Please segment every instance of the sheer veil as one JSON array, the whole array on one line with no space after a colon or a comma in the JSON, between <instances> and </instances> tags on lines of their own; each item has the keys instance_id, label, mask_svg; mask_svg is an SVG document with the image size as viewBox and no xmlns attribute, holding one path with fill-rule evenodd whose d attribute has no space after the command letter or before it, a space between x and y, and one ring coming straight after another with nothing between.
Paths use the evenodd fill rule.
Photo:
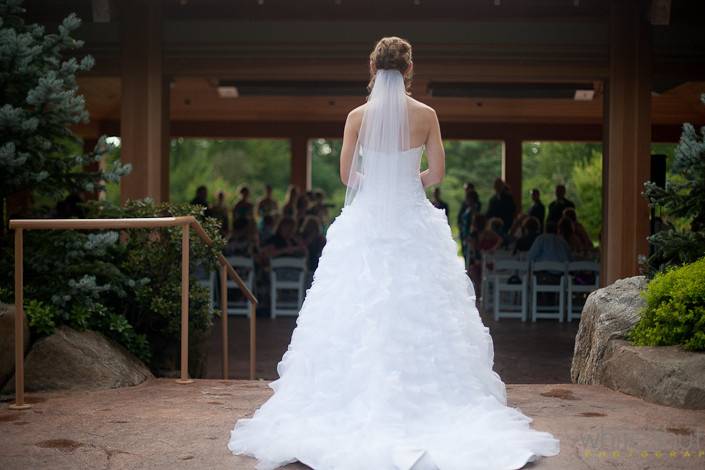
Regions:
<instances>
[{"instance_id":1,"label":"sheer veil","mask_svg":"<svg viewBox=\"0 0 705 470\"><path fill-rule=\"evenodd\" d=\"M401 172L399 154L410 149L410 138L406 91L403 75L397 70L381 69L376 71L373 87L365 105L360 129L355 147L348 179L344 207L352 204L355 200L364 195L369 201L373 201L381 216L388 215L397 189L405 182L399 180L410 176Z\"/></svg>"}]
</instances>

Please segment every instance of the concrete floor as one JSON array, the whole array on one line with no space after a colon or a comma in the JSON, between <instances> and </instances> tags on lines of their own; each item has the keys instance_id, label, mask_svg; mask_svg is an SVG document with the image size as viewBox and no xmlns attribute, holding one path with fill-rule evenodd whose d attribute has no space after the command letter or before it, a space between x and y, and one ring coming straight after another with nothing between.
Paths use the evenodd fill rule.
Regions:
<instances>
[{"instance_id":1,"label":"concrete floor","mask_svg":"<svg viewBox=\"0 0 705 470\"><path fill-rule=\"evenodd\" d=\"M496 322L489 316L482 315L483 322L490 330L495 346L495 369L506 383L527 384L569 383L574 341L578 328L578 321L567 323L545 320L524 323L515 319L506 319ZM276 319L257 317L257 378L272 380L277 378L276 365L286 350L296 323L296 317L276 317ZM242 316L229 316L229 379L249 379L249 320ZM222 349L220 320L216 319L213 330L206 378L217 379L222 377Z\"/></svg>"},{"instance_id":2,"label":"concrete floor","mask_svg":"<svg viewBox=\"0 0 705 470\"><path fill-rule=\"evenodd\" d=\"M226 447L230 430L239 417L248 416L272 393L264 381L239 381L201 380L189 385L180 385L169 379L155 379L138 386L111 390L30 394L33 409L25 411L8 411L7 401L0 404L0 468L5 470L26 469L255 469L252 458L231 455ZM659 406L598 386L525 384L508 386L509 403L534 418L534 428L552 433L561 440L561 453L555 457L543 459L525 468L570 470L616 468L633 469L705 468L705 411L689 411ZM286 470L302 470L309 468L301 464L290 464Z\"/></svg>"}]
</instances>

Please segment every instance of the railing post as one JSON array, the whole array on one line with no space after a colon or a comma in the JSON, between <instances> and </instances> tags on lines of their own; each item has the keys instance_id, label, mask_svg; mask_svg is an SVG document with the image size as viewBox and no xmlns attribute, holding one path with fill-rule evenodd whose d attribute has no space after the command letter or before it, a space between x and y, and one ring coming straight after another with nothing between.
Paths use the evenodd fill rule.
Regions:
<instances>
[{"instance_id":1,"label":"railing post","mask_svg":"<svg viewBox=\"0 0 705 470\"><path fill-rule=\"evenodd\" d=\"M229 360L228 324L228 316L227 305L228 299L227 276L227 268L225 264L220 264L220 295L222 330L222 343L223 357L222 361L223 371L223 379L228 380Z\"/></svg>"},{"instance_id":2,"label":"railing post","mask_svg":"<svg viewBox=\"0 0 705 470\"><path fill-rule=\"evenodd\" d=\"M23 306L24 302L23 295L23 228L15 228L15 235L15 317L14 321L15 345L15 404L11 404L9 408L15 410L25 410L31 408L31 405L24 403L24 311Z\"/></svg>"},{"instance_id":3,"label":"railing post","mask_svg":"<svg viewBox=\"0 0 705 470\"><path fill-rule=\"evenodd\" d=\"M181 307L181 374L176 383L187 384L194 382L188 377L188 358L189 302L189 247L190 225L187 223L182 226L182 252Z\"/></svg>"},{"instance_id":4,"label":"railing post","mask_svg":"<svg viewBox=\"0 0 705 470\"><path fill-rule=\"evenodd\" d=\"M254 302L250 302L250 375L250 380L255 380L256 355L256 305Z\"/></svg>"}]
</instances>

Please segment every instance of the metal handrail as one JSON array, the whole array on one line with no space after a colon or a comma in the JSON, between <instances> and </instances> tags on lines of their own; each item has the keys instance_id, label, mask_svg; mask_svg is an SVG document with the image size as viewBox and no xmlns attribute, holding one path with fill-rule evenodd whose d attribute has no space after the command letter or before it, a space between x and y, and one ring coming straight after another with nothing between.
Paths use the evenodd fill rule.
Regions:
<instances>
[{"instance_id":1,"label":"metal handrail","mask_svg":"<svg viewBox=\"0 0 705 470\"><path fill-rule=\"evenodd\" d=\"M27 409L32 406L24 402L24 325L23 234L25 230L95 230L182 227L181 332L181 373L177 383L186 384L194 382L188 376L189 260L190 238L191 227L208 246L215 244L194 216L179 216L177 217L103 219L15 219L10 221L9 226L15 233L15 306L16 310L14 326L15 332L15 404L9 405L11 409L20 410ZM227 279L228 275L237 284L243 294L250 302L250 379L254 379L256 358L256 308L258 301L242 279L223 255L219 253L217 259L220 265L221 306L223 350L223 378L228 379L228 323L227 300Z\"/></svg>"}]
</instances>

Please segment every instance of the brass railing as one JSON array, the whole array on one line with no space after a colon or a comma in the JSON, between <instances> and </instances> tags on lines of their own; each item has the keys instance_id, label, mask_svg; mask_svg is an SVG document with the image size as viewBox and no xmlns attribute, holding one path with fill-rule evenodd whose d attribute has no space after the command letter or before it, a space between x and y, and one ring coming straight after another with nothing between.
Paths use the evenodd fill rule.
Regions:
<instances>
[{"instance_id":1,"label":"brass railing","mask_svg":"<svg viewBox=\"0 0 705 470\"><path fill-rule=\"evenodd\" d=\"M188 377L189 266L190 228L192 228L207 245L212 246L213 242L203 228L193 216L182 216L178 217L150 218L98 219L19 219L10 221L10 228L15 230L15 299L16 314L14 326L15 332L15 403L9 408L23 410L31 407L24 402L24 327L23 234L25 230L116 230L147 228L182 227L181 326L181 368L178 383L185 384L194 382ZM249 378L254 380L256 357L256 308L258 301L238 274L222 254L218 254L218 261L220 265L220 303L222 322L223 357L222 362L224 379L228 379L228 323L227 300L227 276L230 276L250 303L250 363Z\"/></svg>"}]
</instances>

